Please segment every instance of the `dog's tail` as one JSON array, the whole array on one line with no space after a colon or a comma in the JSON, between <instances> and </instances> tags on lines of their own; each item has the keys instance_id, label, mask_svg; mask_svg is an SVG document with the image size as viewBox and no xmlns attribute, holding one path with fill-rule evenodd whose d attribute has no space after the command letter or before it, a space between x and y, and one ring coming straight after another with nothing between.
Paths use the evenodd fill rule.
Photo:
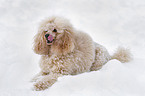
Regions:
<instances>
[{"instance_id":1,"label":"dog's tail","mask_svg":"<svg viewBox=\"0 0 145 96\"><path fill-rule=\"evenodd\" d=\"M122 47L118 47L117 51L114 53L111 59L116 59L123 63L124 63L128 62L132 60L132 56L129 49L126 49Z\"/></svg>"}]
</instances>

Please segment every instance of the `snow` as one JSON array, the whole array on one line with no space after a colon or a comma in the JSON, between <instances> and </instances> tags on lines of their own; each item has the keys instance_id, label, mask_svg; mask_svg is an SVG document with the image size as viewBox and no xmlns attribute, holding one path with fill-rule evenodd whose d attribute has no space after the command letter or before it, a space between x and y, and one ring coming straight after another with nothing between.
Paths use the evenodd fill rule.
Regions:
<instances>
[{"instance_id":1,"label":"snow","mask_svg":"<svg viewBox=\"0 0 145 96\"><path fill-rule=\"evenodd\" d=\"M0 96L144 96L145 94L145 45L144 40L145 42L145 11L145 0L76 0L12 0L0 0L0 59ZM64 16L70 20L74 26L76 28L86 32L91 35L94 41L100 44L105 46L112 55L114 51L118 46L126 47L130 48L134 58L131 62L123 64L116 60L109 61L101 70L92 72L88 72L81 74L73 76L68 76L60 77L56 83L51 87L44 91L33 91L33 83L30 82L33 76L40 71L38 63L40 56L33 53L32 48L33 38L37 31L38 25L41 20L52 15Z\"/></svg>"}]
</instances>

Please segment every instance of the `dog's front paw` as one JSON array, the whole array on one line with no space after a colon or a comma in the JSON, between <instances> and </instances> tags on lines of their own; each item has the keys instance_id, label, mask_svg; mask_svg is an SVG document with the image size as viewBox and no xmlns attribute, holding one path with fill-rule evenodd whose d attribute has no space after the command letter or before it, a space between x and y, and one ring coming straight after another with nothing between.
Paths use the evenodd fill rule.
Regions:
<instances>
[{"instance_id":1,"label":"dog's front paw","mask_svg":"<svg viewBox=\"0 0 145 96\"><path fill-rule=\"evenodd\" d=\"M47 89L49 86L48 82L38 81L40 82L35 83L34 85L34 89L37 91L39 91Z\"/></svg>"}]
</instances>

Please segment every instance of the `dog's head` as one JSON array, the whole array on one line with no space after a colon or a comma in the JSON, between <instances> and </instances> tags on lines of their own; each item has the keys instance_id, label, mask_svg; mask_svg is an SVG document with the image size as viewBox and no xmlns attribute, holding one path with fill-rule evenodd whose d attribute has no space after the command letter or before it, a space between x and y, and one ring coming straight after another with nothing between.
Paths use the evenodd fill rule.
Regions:
<instances>
[{"instance_id":1,"label":"dog's head","mask_svg":"<svg viewBox=\"0 0 145 96\"><path fill-rule=\"evenodd\" d=\"M48 55L50 53L58 55L66 55L68 53L72 52L75 46L74 36L73 31L72 25L68 22L69 21L65 19L60 17L51 17L48 19L43 21L40 26L38 32L35 37L34 42L34 49L35 53L43 55Z\"/></svg>"}]
</instances>

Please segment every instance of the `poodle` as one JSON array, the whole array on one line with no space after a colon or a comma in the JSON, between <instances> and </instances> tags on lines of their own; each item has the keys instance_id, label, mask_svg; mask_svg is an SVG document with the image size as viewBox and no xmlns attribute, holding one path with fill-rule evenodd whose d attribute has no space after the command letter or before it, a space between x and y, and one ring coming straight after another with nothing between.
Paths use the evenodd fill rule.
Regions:
<instances>
[{"instance_id":1,"label":"poodle","mask_svg":"<svg viewBox=\"0 0 145 96\"><path fill-rule=\"evenodd\" d=\"M131 56L129 50L121 47L111 56L106 49L102 45L95 43L92 39L88 34L75 29L73 27L69 22L68 20L62 17L51 17L49 18L44 20L40 25L38 32L34 38L34 42L33 49L35 53L41 55L40 65L41 71L40 73L36 75L37 76L33 78L34 84L34 89L38 91L40 90L44 90L51 86L56 82L58 77L65 75L74 75L79 74L84 72L95 71L99 70L102 66L108 62L109 60L116 59L123 63L128 62L131 60Z\"/></svg>"}]
</instances>

